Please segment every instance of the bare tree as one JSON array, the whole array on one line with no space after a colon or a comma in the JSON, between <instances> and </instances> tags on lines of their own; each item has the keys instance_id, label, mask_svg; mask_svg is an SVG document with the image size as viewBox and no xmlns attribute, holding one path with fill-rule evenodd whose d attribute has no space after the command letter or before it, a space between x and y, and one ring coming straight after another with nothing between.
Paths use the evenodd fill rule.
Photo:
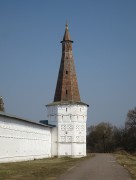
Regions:
<instances>
[{"instance_id":1,"label":"bare tree","mask_svg":"<svg viewBox=\"0 0 136 180\"><path fill-rule=\"evenodd\" d=\"M112 152L114 147L112 146L114 146L113 141L113 128L111 124L102 122L102 123L99 124L95 126L90 126L88 129L87 141L87 145L88 151L95 152Z\"/></svg>"},{"instance_id":2,"label":"bare tree","mask_svg":"<svg viewBox=\"0 0 136 180\"><path fill-rule=\"evenodd\" d=\"M125 125L127 129L132 128L136 128L136 106L133 110L129 110L127 115L127 119Z\"/></svg>"},{"instance_id":3,"label":"bare tree","mask_svg":"<svg viewBox=\"0 0 136 180\"><path fill-rule=\"evenodd\" d=\"M134 152L136 151L136 106L133 110L129 110L127 115L127 119L125 125L125 148L127 151Z\"/></svg>"}]
</instances>

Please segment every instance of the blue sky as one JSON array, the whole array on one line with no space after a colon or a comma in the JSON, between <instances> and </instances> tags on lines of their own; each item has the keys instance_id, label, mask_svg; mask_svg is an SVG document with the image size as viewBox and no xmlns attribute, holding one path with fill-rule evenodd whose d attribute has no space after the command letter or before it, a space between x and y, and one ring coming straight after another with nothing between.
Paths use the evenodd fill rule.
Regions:
<instances>
[{"instance_id":1,"label":"blue sky","mask_svg":"<svg viewBox=\"0 0 136 180\"><path fill-rule=\"evenodd\" d=\"M88 125L94 125L104 121L119 126L123 126L128 110L136 107L136 0L130 0L71 0L67 1L63 0L56 1L50 0L0 0L0 94L4 99L6 112L12 114L36 121L46 118L46 109L45 105L53 101L61 56L61 46L60 42L63 38L66 20L68 21L71 38L74 42L73 47L73 52L81 97L82 101L90 105L88 112Z\"/></svg>"}]
</instances>

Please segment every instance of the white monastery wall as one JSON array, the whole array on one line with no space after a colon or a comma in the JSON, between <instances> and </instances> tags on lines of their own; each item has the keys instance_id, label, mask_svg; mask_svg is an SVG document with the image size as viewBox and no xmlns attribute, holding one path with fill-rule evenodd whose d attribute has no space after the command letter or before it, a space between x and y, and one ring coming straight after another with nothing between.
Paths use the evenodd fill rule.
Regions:
<instances>
[{"instance_id":1,"label":"white monastery wall","mask_svg":"<svg viewBox=\"0 0 136 180\"><path fill-rule=\"evenodd\" d=\"M51 130L52 128L37 124L26 121L21 120L13 117L1 116L0 114L0 162L7 162L16 161L29 160L43 158L47 157L51 157Z\"/></svg>"}]
</instances>

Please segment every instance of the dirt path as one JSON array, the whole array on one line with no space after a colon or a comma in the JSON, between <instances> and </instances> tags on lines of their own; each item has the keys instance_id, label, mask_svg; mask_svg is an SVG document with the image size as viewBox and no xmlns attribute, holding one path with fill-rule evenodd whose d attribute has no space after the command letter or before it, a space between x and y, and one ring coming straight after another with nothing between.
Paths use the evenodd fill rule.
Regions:
<instances>
[{"instance_id":1,"label":"dirt path","mask_svg":"<svg viewBox=\"0 0 136 180\"><path fill-rule=\"evenodd\" d=\"M96 156L90 159L85 161L74 167L70 169L64 174L59 177L58 180L131 180L131 178L127 170L117 163L114 156L110 154L96 154Z\"/></svg>"}]
</instances>

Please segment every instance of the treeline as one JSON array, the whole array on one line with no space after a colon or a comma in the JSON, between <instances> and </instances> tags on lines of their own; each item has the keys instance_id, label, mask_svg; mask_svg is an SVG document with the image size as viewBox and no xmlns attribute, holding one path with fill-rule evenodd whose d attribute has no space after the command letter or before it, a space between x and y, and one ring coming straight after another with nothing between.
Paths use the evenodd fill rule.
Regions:
<instances>
[{"instance_id":1,"label":"treeline","mask_svg":"<svg viewBox=\"0 0 136 180\"><path fill-rule=\"evenodd\" d=\"M124 150L130 152L136 152L136 108L133 109L128 111L126 120L123 128L119 128L115 126L113 126L109 123L107 123L103 122L95 126L90 126L87 130L87 148L88 152L113 152L117 150Z\"/></svg>"}]
</instances>

